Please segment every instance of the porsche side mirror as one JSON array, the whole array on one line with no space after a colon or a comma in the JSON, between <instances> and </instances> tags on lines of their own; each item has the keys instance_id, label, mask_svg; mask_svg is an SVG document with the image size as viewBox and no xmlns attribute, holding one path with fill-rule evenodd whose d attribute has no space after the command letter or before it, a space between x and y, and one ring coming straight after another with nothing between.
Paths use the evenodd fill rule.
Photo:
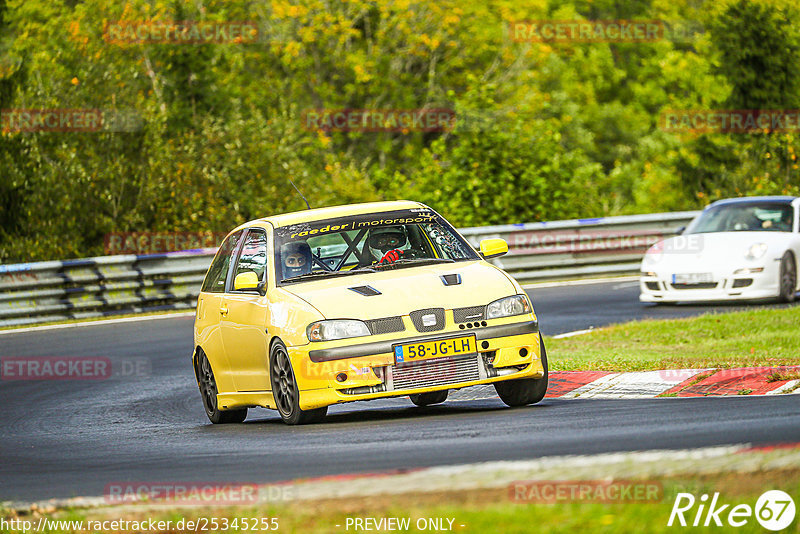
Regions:
<instances>
[{"instance_id":1,"label":"porsche side mirror","mask_svg":"<svg viewBox=\"0 0 800 534\"><path fill-rule=\"evenodd\" d=\"M681 226L683 227L679 227L675 232L676 235L682 235L686 229L686 226Z\"/></svg>"},{"instance_id":2,"label":"porsche side mirror","mask_svg":"<svg viewBox=\"0 0 800 534\"><path fill-rule=\"evenodd\" d=\"M501 256L508 252L508 245L505 240L498 238L492 238L490 239L485 239L480 241L480 254L483 259L489 259Z\"/></svg>"}]
</instances>

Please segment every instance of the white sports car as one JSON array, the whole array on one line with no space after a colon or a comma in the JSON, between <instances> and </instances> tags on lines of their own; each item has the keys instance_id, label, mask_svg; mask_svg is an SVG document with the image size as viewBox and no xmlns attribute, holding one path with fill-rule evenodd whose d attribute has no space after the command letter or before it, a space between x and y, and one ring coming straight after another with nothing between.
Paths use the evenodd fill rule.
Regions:
<instances>
[{"instance_id":1,"label":"white sports car","mask_svg":"<svg viewBox=\"0 0 800 534\"><path fill-rule=\"evenodd\" d=\"M800 220L800 198L784 196L770 197L750 197L721 200L708 205L681 234L659 242L648 250L641 264L640 301L662 303L764 299L778 299L785 302L792 302L798 289L797 260L800 255L800 235L798 227Z\"/></svg>"}]
</instances>

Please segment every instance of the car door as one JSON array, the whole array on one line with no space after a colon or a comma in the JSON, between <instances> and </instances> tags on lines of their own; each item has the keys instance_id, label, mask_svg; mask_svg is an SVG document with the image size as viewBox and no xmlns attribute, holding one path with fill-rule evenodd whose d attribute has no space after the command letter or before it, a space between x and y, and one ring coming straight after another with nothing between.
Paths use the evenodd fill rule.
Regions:
<instances>
[{"instance_id":1,"label":"car door","mask_svg":"<svg viewBox=\"0 0 800 534\"><path fill-rule=\"evenodd\" d=\"M268 300L256 290L236 290L234 284L236 277L244 273L255 272L262 284L266 285L267 270L267 231L263 228L248 228L236 256L223 300L220 323L223 345L233 372L233 378L237 391L244 392L265 391L269 390L268 359L268 338L266 332L268 309Z\"/></svg>"},{"instance_id":2,"label":"car door","mask_svg":"<svg viewBox=\"0 0 800 534\"><path fill-rule=\"evenodd\" d=\"M224 349L220 327L223 316L221 311L224 307L225 293L234 255L239 246L244 232L239 231L232 234L225 239L214 258L204 280L198 300L195 325L195 344L203 349L211 364L217 384L218 392L231 392L236 390L233 382L231 366Z\"/></svg>"}]
</instances>

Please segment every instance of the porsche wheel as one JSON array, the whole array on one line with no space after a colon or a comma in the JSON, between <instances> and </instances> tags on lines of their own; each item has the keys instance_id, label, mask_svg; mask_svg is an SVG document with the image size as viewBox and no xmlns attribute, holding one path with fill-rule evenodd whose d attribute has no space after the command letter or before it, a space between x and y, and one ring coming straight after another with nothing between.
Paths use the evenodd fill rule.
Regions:
<instances>
[{"instance_id":1,"label":"porsche wheel","mask_svg":"<svg viewBox=\"0 0 800 534\"><path fill-rule=\"evenodd\" d=\"M302 410L299 406L300 395L286 347L280 340L274 343L270 355L270 374L273 396L280 415L285 424L292 425L305 424L318 422L325 418L327 407L309 410Z\"/></svg>"},{"instance_id":2,"label":"porsche wheel","mask_svg":"<svg viewBox=\"0 0 800 534\"><path fill-rule=\"evenodd\" d=\"M543 399L546 393L548 382L548 366L545 347L540 334L540 347L542 364L544 369L544 375L542 378L510 380L495 383L495 388L501 400L508 406L513 407L528 405L537 403Z\"/></svg>"},{"instance_id":3,"label":"porsche wheel","mask_svg":"<svg viewBox=\"0 0 800 534\"><path fill-rule=\"evenodd\" d=\"M783 302L793 302L795 298L797 283L797 270L794 256L790 252L786 252L781 260L779 285L780 287L779 300Z\"/></svg>"},{"instance_id":4,"label":"porsche wheel","mask_svg":"<svg viewBox=\"0 0 800 534\"><path fill-rule=\"evenodd\" d=\"M214 375L212 368L208 359L204 352L200 350L195 361L195 371L205 411L210 421L215 424L240 423L244 421L248 412L247 408L228 410L220 410L217 404L217 396L218 392Z\"/></svg>"},{"instance_id":5,"label":"porsche wheel","mask_svg":"<svg viewBox=\"0 0 800 534\"><path fill-rule=\"evenodd\" d=\"M448 396L448 390L442 390L433 392L417 394L413 394L409 396L412 403L418 406L422 407L435 404L439 404L445 402Z\"/></svg>"}]
</instances>

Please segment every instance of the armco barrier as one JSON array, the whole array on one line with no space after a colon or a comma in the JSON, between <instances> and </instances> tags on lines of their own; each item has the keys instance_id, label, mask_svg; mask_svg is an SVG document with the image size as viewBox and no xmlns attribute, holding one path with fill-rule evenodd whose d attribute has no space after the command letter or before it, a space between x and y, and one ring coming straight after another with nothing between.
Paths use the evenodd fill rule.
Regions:
<instances>
[{"instance_id":1,"label":"armco barrier","mask_svg":"<svg viewBox=\"0 0 800 534\"><path fill-rule=\"evenodd\" d=\"M0 265L0 326L7 326L129 313L194 308L202 280L215 250L203 249L162 254L110 256L62 261ZM659 240L674 234L678 228L687 224L698 212L639 215L468 228L459 231L477 248L481 239L496 237L504 238L509 244L509 254L492 261L511 273L522 282L638 273L640 259L647 248Z\"/></svg>"},{"instance_id":2,"label":"armco barrier","mask_svg":"<svg viewBox=\"0 0 800 534\"><path fill-rule=\"evenodd\" d=\"M77 318L101 317L107 315L165 310L194 308L200 285L216 249L201 250L149 255L131 255L109 256L74 260L5 265L0 265L0 326L18 325Z\"/></svg>"}]
</instances>

